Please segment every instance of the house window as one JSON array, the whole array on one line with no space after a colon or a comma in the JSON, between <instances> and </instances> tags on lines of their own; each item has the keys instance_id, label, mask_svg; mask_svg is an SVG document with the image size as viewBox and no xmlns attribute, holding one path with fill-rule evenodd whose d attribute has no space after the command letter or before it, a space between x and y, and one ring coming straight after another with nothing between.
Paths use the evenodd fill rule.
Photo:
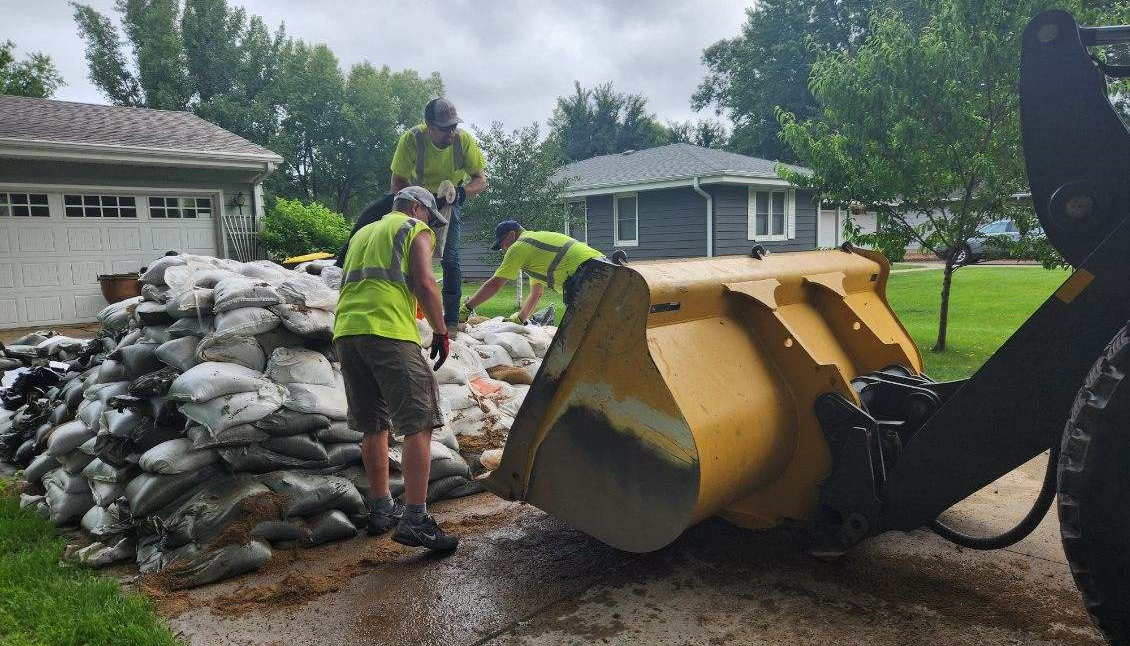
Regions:
<instances>
[{"instance_id":1,"label":"house window","mask_svg":"<svg viewBox=\"0 0 1130 646\"><path fill-rule=\"evenodd\" d=\"M588 225L587 218L587 200L580 200L578 201L572 201L567 203L568 213L565 225L565 233L582 242L587 242Z\"/></svg>"},{"instance_id":2,"label":"house window","mask_svg":"<svg viewBox=\"0 0 1130 646\"><path fill-rule=\"evenodd\" d=\"M90 218L137 218L136 198L132 196L102 195L88 195L64 194L64 212L66 217L71 218L85 217Z\"/></svg>"},{"instance_id":3,"label":"house window","mask_svg":"<svg viewBox=\"0 0 1130 646\"><path fill-rule=\"evenodd\" d=\"M613 221L614 225L614 246L638 246L639 242L638 229L638 203L637 194L614 195Z\"/></svg>"},{"instance_id":4,"label":"house window","mask_svg":"<svg viewBox=\"0 0 1130 646\"><path fill-rule=\"evenodd\" d=\"M46 194L10 193L0 193L0 217L49 217L50 213Z\"/></svg>"},{"instance_id":5,"label":"house window","mask_svg":"<svg viewBox=\"0 0 1130 646\"><path fill-rule=\"evenodd\" d=\"M750 188L749 192L748 207L748 239L762 241L786 240L794 238L795 222L795 193L792 189L768 190Z\"/></svg>"},{"instance_id":6,"label":"house window","mask_svg":"<svg viewBox=\"0 0 1130 646\"><path fill-rule=\"evenodd\" d=\"M155 219L191 219L211 217L211 198L171 197L148 197L150 218Z\"/></svg>"}]
</instances>

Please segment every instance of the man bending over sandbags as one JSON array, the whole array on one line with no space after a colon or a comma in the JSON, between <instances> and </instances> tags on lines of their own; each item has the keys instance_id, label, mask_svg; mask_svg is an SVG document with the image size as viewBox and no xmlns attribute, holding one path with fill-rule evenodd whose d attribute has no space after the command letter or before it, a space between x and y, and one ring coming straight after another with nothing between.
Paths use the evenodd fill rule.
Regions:
<instances>
[{"instance_id":1,"label":"man bending over sandbags","mask_svg":"<svg viewBox=\"0 0 1130 646\"><path fill-rule=\"evenodd\" d=\"M525 325L547 287L562 293L567 307L571 302L581 274L591 265L605 260L603 254L589 246L564 234L550 231L525 231L517 221L509 220L496 225L494 250L505 251L503 261L492 277L461 305L459 316L460 322L466 322L475 308L495 295L507 281L517 279L520 271L524 271L532 277L530 293L519 310L506 319L511 322Z\"/></svg>"},{"instance_id":2,"label":"man bending over sandbags","mask_svg":"<svg viewBox=\"0 0 1130 646\"><path fill-rule=\"evenodd\" d=\"M373 535L395 528L392 538L398 543L441 551L456 549L458 539L442 531L426 510L432 430L444 426L432 369L438 370L450 353L442 304L431 264L434 234L428 223L440 222L433 195L424 188L411 186L396 193L392 212L358 231L351 242L344 263L340 295L337 303L334 337L344 379L351 427L365 434L362 443L363 462L374 502L367 529ZM392 429L404 436L401 467L405 483L405 506L390 496L388 442ZM420 353L420 336L415 321L417 300L434 332L430 352L435 364L431 368Z\"/></svg>"}]
</instances>

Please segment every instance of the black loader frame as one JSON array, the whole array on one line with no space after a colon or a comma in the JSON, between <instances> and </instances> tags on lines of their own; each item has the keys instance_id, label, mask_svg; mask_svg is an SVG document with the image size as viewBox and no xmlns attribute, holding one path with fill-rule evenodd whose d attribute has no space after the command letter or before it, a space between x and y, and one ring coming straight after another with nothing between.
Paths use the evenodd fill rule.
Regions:
<instances>
[{"instance_id":1,"label":"black loader frame","mask_svg":"<svg viewBox=\"0 0 1130 646\"><path fill-rule=\"evenodd\" d=\"M814 407L833 453L833 471L821 488L814 553L827 556L841 554L866 537L892 530L908 531L928 525L945 538L978 549L1006 547L1027 535L1044 516L1057 492L1064 547L1092 618L1113 645L1130 646L1130 386L1118 388L1130 368L1130 211L1130 133L1108 98L1106 77L1130 78L1130 67L1109 65L1091 56L1087 47L1130 42L1130 27L1080 28L1068 12L1047 11L1033 19L1022 36L1020 111L1024 152L1033 204L1050 243L1076 268L1071 276L970 379L940 384L897 367L859 377L854 383L863 407L832 393L819 398ZM997 537L976 539L947 528L936 520L944 511L1010 471L1050 448L1050 463L1044 486L1032 512L1016 529Z\"/></svg>"}]
</instances>

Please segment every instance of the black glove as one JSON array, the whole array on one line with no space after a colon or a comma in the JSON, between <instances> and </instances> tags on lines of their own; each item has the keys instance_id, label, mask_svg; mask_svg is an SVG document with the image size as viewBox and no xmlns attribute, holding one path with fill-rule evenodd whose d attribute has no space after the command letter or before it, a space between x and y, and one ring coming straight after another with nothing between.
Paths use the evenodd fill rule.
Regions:
<instances>
[{"instance_id":1,"label":"black glove","mask_svg":"<svg viewBox=\"0 0 1130 646\"><path fill-rule=\"evenodd\" d=\"M448 336L444 334L433 333L433 337L430 349L430 358L433 360L439 359L433 366L433 370L436 371L441 367L448 357L450 349Z\"/></svg>"},{"instance_id":2,"label":"black glove","mask_svg":"<svg viewBox=\"0 0 1130 646\"><path fill-rule=\"evenodd\" d=\"M466 189L463 185L459 185L456 189L455 205L462 205L465 201L467 197Z\"/></svg>"},{"instance_id":3,"label":"black glove","mask_svg":"<svg viewBox=\"0 0 1130 646\"><path fill-rule=\"evenodd\" d=\"M436 204L437 211L445 207L447 203L446 197L439 194L433 194Z\"/></svg>"}]
</instances>

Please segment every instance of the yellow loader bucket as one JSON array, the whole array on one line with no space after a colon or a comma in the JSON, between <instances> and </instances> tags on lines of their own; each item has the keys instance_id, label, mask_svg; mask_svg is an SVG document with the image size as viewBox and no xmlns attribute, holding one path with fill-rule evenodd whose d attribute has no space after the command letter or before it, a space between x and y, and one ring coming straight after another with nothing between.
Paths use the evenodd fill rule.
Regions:
<instances>
[{"instance_id":1,"label":"yellow loader bucket","mask_svg":"<svg viewBox=\"0 0 1130 646\"><path fill-rule=\"evenodd\" d=\"M586 283L566 315L510 431L501 464L483 483L503 498L525 501L618 549L642 553L664 547L692 525L717 513L746 528L768 528L789 519L806 520L814 513L819 485L831 469L830 453L812 407L818 395L833 391L860 403L850 383L856 376L898 364L921 374L922 357L884 298L889 265L881 254L864 250L840 250L638 263L626 266L607 265L586 274Z\"/></svg>"}]
</instances>

